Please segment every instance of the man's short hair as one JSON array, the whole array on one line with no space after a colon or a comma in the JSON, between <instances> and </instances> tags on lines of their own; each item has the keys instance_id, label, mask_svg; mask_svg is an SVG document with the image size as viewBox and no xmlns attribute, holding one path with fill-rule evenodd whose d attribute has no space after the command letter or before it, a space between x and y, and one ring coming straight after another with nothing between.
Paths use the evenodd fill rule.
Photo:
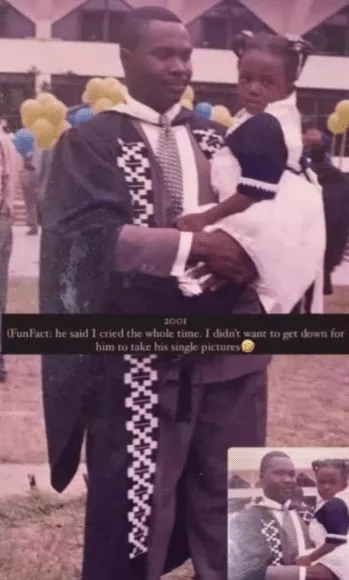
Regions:
<instances>
[{"instance_id":1,"label":"man's short hair","mask_svg":"<svg viewBox=\"0 0 349 580\"><path fill-rule=\"evenodd\" d=\"M285 452L279 451L272 451L263 456L263 457L260 464L260 474L263 475L269 467L271 463L274 458L278 458L291 459Z\"/></svg>"},{"instance_id":2,"label":"man's short hair","mask_svg":"<svg viewBox=\"0 0 349 580\"><path fill-rule=\"evenodd\" d=\"M182 23L181 19L173 12L165 8L158 6L145 6L135 9L133 9L126 13L120 31L119 39L121 48L133 51L140 42L144 26L155 20L157 21L166 22Z\"/></svg>"}]
</instances>

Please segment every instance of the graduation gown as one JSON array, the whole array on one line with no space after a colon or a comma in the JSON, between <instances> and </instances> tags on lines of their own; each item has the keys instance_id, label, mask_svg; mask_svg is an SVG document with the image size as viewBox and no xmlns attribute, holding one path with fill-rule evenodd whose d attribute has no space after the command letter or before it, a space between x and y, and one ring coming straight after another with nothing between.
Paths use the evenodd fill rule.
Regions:
<instances>
[{"instance_id":1,"label":"graduation gown","mask_svg":"<svg viewBox=\"0 0 349 580\"><path fill-rule=\"evenodd\" d=\"M284 566L280 525L270 509L258 505L254 505L232 516L229 523L228 532L228 580L265 580L268 566ZM297 510L300 523L304 533L304 544L310 548L310 543L307 528L312 516L312 511L307 506Z\"/></svg>"},{"instance_id":2,"label":"graduation gown","mask_svg":"<svg viewBox=\"0 0 349 580\"><path fill-rule=\"evenodd\" d=\"M163 243L161 229L171 224L171 206L154 186L156 177L151 153L136 125L126 116L110 110L64 134L55 149L46 191L42 204L42 230L40 270L40 313L132 314L185 314L230 313L244 294L245 287L230 285L217 292L186 299L178 289L176 280L168 276L177 252L179 231L166 229L168 244ZM87 430L89 481L83 580L134 579L139 568L141 577L146 556L157 449L157 392L162 360L154 355L143 357L96 354L92 356L43 356L42 368L44 407L52 485L58 491L64 490L75 474L79 463L84 434ZM175 122L187 124L200 151L209 159L222 145L222 128L211 122L198 119L184 109ZM142 230L146 244L134 239L133 251L117 260L116 249L122 245L123 225L133 225ZM169 569L185 560L189 552L177 548L168 564Z\"/></svg>"}]
</instances>

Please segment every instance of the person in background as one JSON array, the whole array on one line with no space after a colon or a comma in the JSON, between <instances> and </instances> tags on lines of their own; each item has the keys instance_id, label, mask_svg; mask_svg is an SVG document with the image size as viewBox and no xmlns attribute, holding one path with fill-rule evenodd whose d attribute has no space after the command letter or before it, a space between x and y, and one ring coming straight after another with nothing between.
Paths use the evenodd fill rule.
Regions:
<instances>
[{"instance_id":1,"label":"person in background","mask_svg":"<svg viewBox=\"0 0 349 580\"><path fill-rule=\"evenodd\" d=\"M349 179L342 171L334 166L331 160L329 149L329 142L325 134L319 130L309 129L304 136L305 152L310 159L314 170L322 187L325 216L327 241L326 246L324 269L324 294L328 295L333 293L331 277L332 272L341 263L349 234Z\"/></svg>"},{"instance_id":2,"label":"person in background","mask_svg":"<svg viewBox=\"0 0 349 580\"><path fill-rule=\"evenodd\" d=\"M27 217L27 224L29 228L27 235L38 235L38 202L39 186L38 165L39 159L35 158L41 158L40 152L36 150L31 156L24 158L23 166L21 172L21 186L26 207Z\"/></svg>"},{"instance_id":3,"label":"person in background","mask_svg":"<svg viewBox=\"0 0 349 580\"><path fill-rule=\"evenodd\" d=\"M15 195L17 187L18 171L18 155L13 144L10 136L5 132L1 125L0 132L0 337L1 335L1 317L6 311L7 301L8 285L9 263L12 251L13 235L12 227L13 225L13 208ZM0 382L5 382L6 378L5 360L0 348Z\"/></svg>"}]
</instances>

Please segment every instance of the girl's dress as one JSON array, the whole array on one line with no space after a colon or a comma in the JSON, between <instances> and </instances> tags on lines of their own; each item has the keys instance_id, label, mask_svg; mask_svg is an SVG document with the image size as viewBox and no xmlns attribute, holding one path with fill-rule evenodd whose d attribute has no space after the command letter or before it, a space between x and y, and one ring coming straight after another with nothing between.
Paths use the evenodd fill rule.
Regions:
<instances>
[{"instance_id":1,"label":"girl's dress","mask_svg":"<svg viewBox=\"0 0 349 580\"><path fill-rule=\"evenodd\" d=\"M310 538L316 549L324 544L327 540L336 543L337 547L330 553L324 556L312 564L313 565L320 563L331 571L340 580L349 580L349 502L348 492L347 490L338 494L330 500L324 502L320 502L309 525L309 532ZM308 550L307 553L314 551Z\"/></svg>"},{"instance_id":2,"label":"girl's dress","mask_svg":"<svg viewBox=\"0 0 349 580\"><path fill-rule=\"evenodd\" d=\"M266 312L285 314L290 312L311 285L315 282L315 290L311 312L323 313L323 265L326 239L324 213L321 188L314 172L301 166L302 149L301 117L296 106L296 97L294 93L287 99L270 104L262 114L253 116L243 110L235 117L233 126L226 135L226 144L214 157L212 163L212 184L222 202L238 190L259 200L243 212L226 217L213 226L208 226L206 230L222 229L238 241L254 262L259 275L255 288ZM197 211L207 209L202 206ZM181 287L185 289L185 279Z\"/></svg>"}]
</instances>

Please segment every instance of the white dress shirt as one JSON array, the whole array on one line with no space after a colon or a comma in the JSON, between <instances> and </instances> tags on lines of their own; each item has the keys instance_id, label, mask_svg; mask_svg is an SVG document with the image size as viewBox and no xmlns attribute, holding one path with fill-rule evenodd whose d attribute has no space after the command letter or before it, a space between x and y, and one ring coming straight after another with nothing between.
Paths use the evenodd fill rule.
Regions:
<instances>
[{"instance_id":1,"label":"white dress shirt","mask_svg":"<svg viewBox=\"0 0 349 580\"><path fill-rule=\"evenodd\" d=\"M182 169L183 181L183 213L189 213L194 212L198 205L199 193L199 183L195 156L187 129L184 125L173 126L174 135L177 141ZM117 105L114 109L129 115L139 121L144 132L154 153L156 152L160 129L160 114L151 108L135 100L128 94L125 103ZM190 253L193 238L193 234L189 232L181 232L179 245L175 261L172 268L171 275L175 277L180 277L184 275L188 258ZM181 104L176 104L170 110L165 113L171 123L181 110Z\"/></svg>"},{"instance_id":2,"label":"white dress shirt","mask_svg":"<svg viewBox=\"0 0 349 580\"><path fill-rule=\"evenodd\" d=\"M284 509L288 509L291 503L291 500L289 500L283 505L276 502L270 499L263 495L261 502L257 504L269 508L272 512L273 515L282 528L282 517ZM290 510L289 512L291 516L293 524L295 528L297 539L298 551L299 555L305 551L305 541L303 531L300 523L299 518L295 510ZM306 580L306 567L299 567L299 580Z\"/></svg>"}]
</instances>

